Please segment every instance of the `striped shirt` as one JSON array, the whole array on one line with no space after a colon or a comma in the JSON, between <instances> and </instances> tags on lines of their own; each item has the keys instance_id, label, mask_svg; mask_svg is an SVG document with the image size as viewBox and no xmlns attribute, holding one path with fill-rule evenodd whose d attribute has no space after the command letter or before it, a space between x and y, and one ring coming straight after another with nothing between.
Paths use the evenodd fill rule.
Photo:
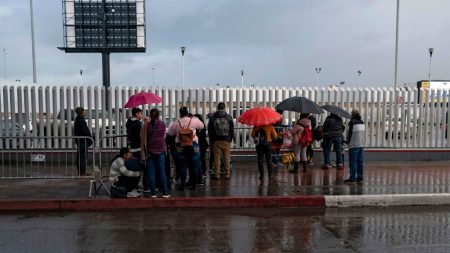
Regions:
<instances>
[{"instance_id":1,"label":"striped shirt","mask_svg":"<svg viewBox=\"0 0 450 253\"><path fill-rule=\"evenodd\" d=\"M119 157L115 159L111 165L110 170L110 174L109 178L111 183L117 182L119 176L135 177L139 177L141 174L141 172L128 170L125 165L125 160L121 157Z\"/></svg>"}]
</instances>

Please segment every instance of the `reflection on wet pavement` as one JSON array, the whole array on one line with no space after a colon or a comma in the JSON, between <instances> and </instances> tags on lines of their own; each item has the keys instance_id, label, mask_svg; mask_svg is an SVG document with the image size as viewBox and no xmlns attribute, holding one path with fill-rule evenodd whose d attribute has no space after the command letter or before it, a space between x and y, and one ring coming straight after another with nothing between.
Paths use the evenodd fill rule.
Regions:
<instances>
[{"instance_id":1,"label":"reflection on wet pavement","mask_svg":"<svg viewBox=\"0 0 450 253\"><path fill-rule=\"evenodd\" d=\"M289 173L284 165L275 169L276 182L269 184L267 178L262 186L259 185L258 174L256 163L233 162L233 171L230 180L207 180L205 186L200 186L194 191L186 190L185 192L173 191L172 196L275 196L298 195L323 195L372 194L403 194L426 193L450 193L450 161L428 161L424 162L365 162L364 177L364 183L349 185L343 182L348 176L348 168L342 171L333 169L327 170L321 170L319 165L309 166L308 172L295 174ZM86 198L89 185L86 180L0 180L0 199L53 199ZM99 197L107 198L103 192Z\"/></svg>"},{"instance_id":2,"label":"reflection on wet pavement","mask_svg":"<svg viewBox=\"0 0 450 253\"><path fill-rule=\"evenodd\" d=\"M231 180L218 180L207 183L206 187L198 189L195 193L190 192L184 193L176 193L177 195L186 196L268 196L291 195L322 195L365 194L389 194L412 193L431 193L450 192L450 163L447 161L440 161L436 162L425 162L421 163L411 162L392 162L388 163L376 162L366 164L364 177L365 181L361 184L345 184L344 179L348 178L348 168L342 171L333 169L327 170L321 170L319 165L314 165L309 167L306 173L300 172L297 174L288 173L286 167L282 166L277 168L275 174L277 179L275 184L269 184L267 179L263 186L259 186L258 176L258 172L254 164L239 164L233 172Z\"/></svg>"},{"instance_id":3,"label":"reflection on wet pavement","mask_svg":"<svg viewBox=\"0 0 450 253\"><path fill-rule=\"evenodd\" d=\"M293 209L248 209L202 210L198 209L137 211L121 212L6 214L0 215L0 252L181 252L448 252L450 233L450 207L412 207L406 208L365 208L327 209L315 208Z\"/></svg>"}]
</instances>

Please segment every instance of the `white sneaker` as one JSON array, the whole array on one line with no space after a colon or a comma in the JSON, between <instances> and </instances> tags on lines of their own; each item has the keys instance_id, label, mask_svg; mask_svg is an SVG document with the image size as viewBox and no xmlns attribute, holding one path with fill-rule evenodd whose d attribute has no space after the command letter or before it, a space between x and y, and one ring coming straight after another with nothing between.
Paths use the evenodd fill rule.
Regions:
<instances>
[{"instance_id":1,"label":"white sneaker","mask_svg":"<svg viewBox=\"0 0 450 253\"><path fill-rule=\"evenodd\" d=\"M169 194L164 194L163 193L162 198L168 198L172 196Z\"/></svg>"},{"instance_id":2,"label":"white sneaker","mask_svg":"<svg viewBox=\"0 0 450 253\"><path fill-rule=\"evenodd\" d=\"M143 196L135 190L132 191L127 193L127 198L137 198Z\"/></svg>"}]
</instances>

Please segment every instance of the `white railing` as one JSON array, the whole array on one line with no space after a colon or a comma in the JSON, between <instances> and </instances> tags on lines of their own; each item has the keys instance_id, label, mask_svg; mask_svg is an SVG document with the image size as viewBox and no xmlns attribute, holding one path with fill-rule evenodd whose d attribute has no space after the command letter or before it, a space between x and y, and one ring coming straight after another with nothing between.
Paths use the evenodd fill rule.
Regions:
<instances>
[{"instance_id":1,"label":"white railing","mask_svg":"<svg viewBox=\"0 0 450 253\"><path fill-rule=\"evenodd\" d=\"M226 102L228 112L236 119L245 110L259 105L273 107L286 98L293 96L304 96L316 101L319 105L330 104L339 106L347 110L358 109L367 125L367 147L414 148L449 148L448 134L450 130L448 121L450 117L449 102L449 90L435 90L427 91L428 96L419 96L418 89L358 88L342 88L338 89L291 87L263 88L197 88L193 89L157 88L154 92L163 97L163 103L143 106L145 112L154 107L161 109L161 116L168 124L177 118L179 108L183 105L188 106L192 114L201 114L206 121L206 115L215 110L218 102ZM111 106L106 110L105 89L101 87L55 86L23 86L5 85L0 87L0 120L10 119L12 127L0 125L0 136L72 136L73 128L74 108L81 106L90 109L86 119L97 144L101 137L107 135L120 135L126 133L125 124L126 120L131 114L129 109L122 109L130 96L140 91L151 91L145 87L111 87L109 93L108 102ZM234 148L248 148L252 146L248 141L249 130L237 122L236 137L234 143ZM49 139L39 139L39 142L46 142L46 147L54 149L72 148L72 144L53 142ZM284 122L293 122L300 114L292 112L283 112ZM322 124L326 117L326 113L317 115L318 124ZM107 146L105 139L100 145Z\"/></svg>"}]
</instances>

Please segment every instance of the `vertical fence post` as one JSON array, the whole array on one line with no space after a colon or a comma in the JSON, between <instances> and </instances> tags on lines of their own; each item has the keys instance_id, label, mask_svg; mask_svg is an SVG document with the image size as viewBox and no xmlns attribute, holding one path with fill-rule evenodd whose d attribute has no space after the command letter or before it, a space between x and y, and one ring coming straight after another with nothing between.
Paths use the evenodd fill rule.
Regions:
<instances>
[{"instance_id":1,"label":"vertical fence post","mask_svg":"<svg viewBox=\"0 0 450 253\"><path fill-rule=\"evenodd\" d=\"M17 122L19 126L18 130L19 130L18 136L20 137L24 136L24 129L25 131L24 125L24 121L23 102L24 99L23 94L23 88L24 87L21 86L17 87L17 111L18 119L17 117L18 122ZM19 141L18 147L19 149L23 149L24 147L24 139L21 138L17 141Z\"/></svg>"}]
</instances>

